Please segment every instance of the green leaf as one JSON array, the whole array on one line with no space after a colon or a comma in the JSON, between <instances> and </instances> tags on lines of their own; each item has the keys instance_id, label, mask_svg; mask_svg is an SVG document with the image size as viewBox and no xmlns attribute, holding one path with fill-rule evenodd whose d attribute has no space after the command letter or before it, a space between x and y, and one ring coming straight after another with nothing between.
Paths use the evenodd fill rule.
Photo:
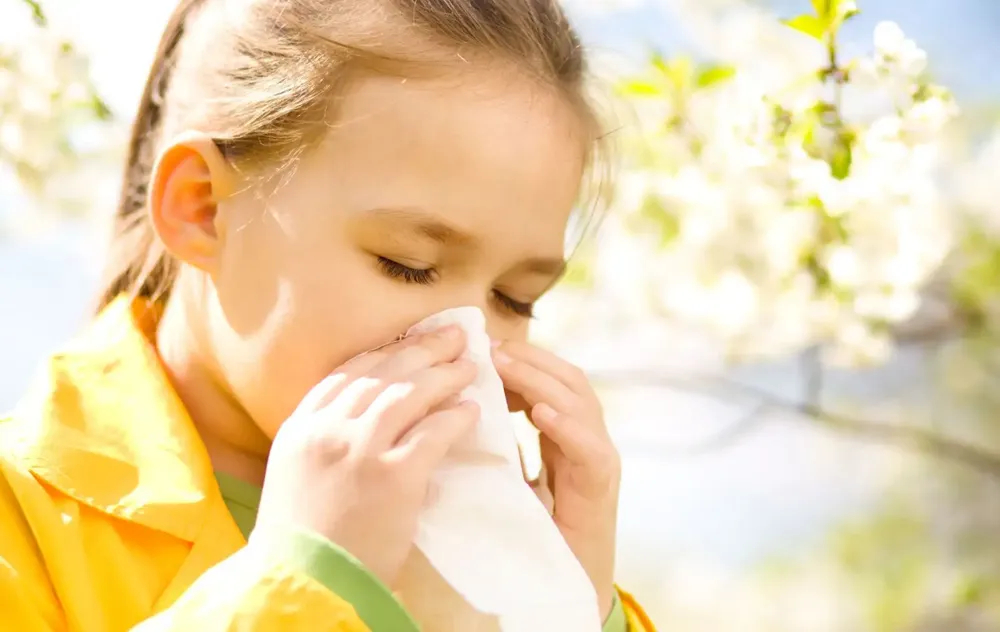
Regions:
<instances>
[{"instance_id":1,"label":"green leaf","mask_svg":"<svg viewBox=\"0 0 1000 632\"><path fill-rule=\"evenodd\" d=\"M645 97L662 96L665 91L662 85L645 78L633 78L622 82L619 86L619 90L623 95L633 97Z\"/></svg>"},{"instance_id":2,"label":"green leaf","mask_svg":"<svg viewBox=\"0 0 1000 632\"><path fill-rule=\"evenodd\" d=\"M831 11L826 19L827 23L835 30L848 20L860 13L856 0L832 0Z\"/></svg>"},{"instance_id":3,"label":"green leaf","mask_svg":"<svg viewBox=\"0 0 1000 632\"><path fill-rule=\"evenodd\" d=\"M707 88L726 81L733 77L737 70L731 66L711 66L700 71L696 78L695 84L700 88Z\"/></svg>"},{"instance_id":4,"label":"green leaf","mask_svg":"<svg viewBox=\"0 0 1000 632\"><path fill-rule=\"evenodd\" d=\"M48 23L46 17L39 3L35 0L22 0L28 7L32 14L32 17L35 23L39 26L44 26Z\"/></svg>"},{"instance_id":5,"label":"green leaf","mask_svg":"<svg viewBox=\"0 0 1000 632\"><path fill-rule=\"evenodd\" d=\"M783 20L783 23L791 28L818 40L822 40L825 34L827 29L826 25L822 19L812 15L804 14L789 19Z\"/></svg>"},{"instance_id":6,"label":"green leaf","mask_svg":"<svg viewBox=\"0 0 1000 632\"><path fill-rule=\"evenodd\" d=\"M830 164L831 168L831 175L838 180L843 180L847 178L850 172L853 159L853 154L851 144L849 140L845 138L840 138L834 146Z\"/></svg>"},{"instance_id":7,"label":"green leaf","mask_svg":"<svg viewBox=\"0 0 1000 632\"><path fill-rule=\"evenodd\" d=\"M803 147L807 154L816 160L821 157L823 152L817 139L818 131L821 126L820 121L815 117L810 117L802 123L802 137Z\"/></svg>"},{"instance_id":8,"label":"green leaf","mask_svg":"<svg viewBox=\"0 0 1000 632\"><path fill-rule=\"evenodd\" d=\"M830 24L837 22L842 22L852 16L859 12L856 0L812 0L812 5L815 12L815 16L825 23Z\"/></svg>"},{"instance_id":9,"label":"green leaf","mask_svg":"<svg viewBox=\"0 0 1000 632\"><path fill-rule=\"evenodd\" d=\"M668 246L680 233L680 224L678 218L665 207L661 199L656 196L648 196L643 202L638 214L638 224L635 228L644 231L653 226L659 233L658 246L662 248Z\"/></svg>"},{"instance_id":10,"label":"green leaf","mask_svg":"<svg viewBox=\"0 0 1000 632\"><path fill-rule=\"evenodd\" d=\"M665 75L669 74L669 61L659 52L654 51L650 57L651 63L654 69Z\"/></svg>"},{"instance_id":11,"label":"green leaf","mask_svg":"<svg viewBox=\"0 0 1000 632\"><path fill-rule=\"evenodd\" d=\"M669 59L660 59L656 67L669 83L673 90L679 93L683 93L689 89L693 81L694 75L694 64L690 58L685 56L679 56Z\"/></svg>"},{"instance_id":12,"label":"green leaf","mask_svg":"<svg viewBox=\"0 0 1000 632\"><path fill-rule=\"evenodd\" d=\"M97 119L101 121L108 121L113 118L113 114L106 102L96 94L91 95L91 101L90 106Z\"/></svg>"}]
</instances>

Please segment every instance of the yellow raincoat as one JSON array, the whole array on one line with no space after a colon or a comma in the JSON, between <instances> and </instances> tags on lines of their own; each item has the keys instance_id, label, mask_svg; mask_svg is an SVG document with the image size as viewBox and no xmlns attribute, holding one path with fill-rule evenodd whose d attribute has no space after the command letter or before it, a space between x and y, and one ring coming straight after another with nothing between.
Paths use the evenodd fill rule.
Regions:
<instances>
[{"instance_id":1,"label":"yellow raincoat","mask_svg":"<svg viewBox=\"0 0 1000 632\"><path fill-rule=\"evenodd\" d=\"M315 534L298 534L271 550L249 547L224 500L203 445L185 409L169 383L150 340L155 324L153 311L120 298L74 342L49 362L46 375L9 418L0 421L0 630L22 632L60 631L85 632L150 631L271 631L391 632L413 629L413 623L396 599L345 552ZM620 592L620 601L630 632L652 632L654 628L631 597Z\"/></svg>"}]
</instances>

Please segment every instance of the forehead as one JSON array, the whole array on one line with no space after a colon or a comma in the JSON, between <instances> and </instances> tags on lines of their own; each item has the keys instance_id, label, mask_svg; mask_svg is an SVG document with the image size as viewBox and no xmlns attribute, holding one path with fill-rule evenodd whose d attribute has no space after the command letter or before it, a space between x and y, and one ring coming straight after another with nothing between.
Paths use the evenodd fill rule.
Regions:
<instances>
[{"instance_id":1,"label":"forehead","mask_svg":"<svg viewBox=\"0 0 1000 632\"><path fill-rule=\"evenodd\" d=\"M433 79L416 80L374 76L359 79L342 97L326 138L310 160L310 172L339 200L345 212L361 212L369 209L417 207L432 210L461 231L489 238L494 244L532 249L561 250L567 221L575 205L585 165L586 149L580 121L572 107L555 92L515 73L486 67Z\"/></svg>"}]
</instances>

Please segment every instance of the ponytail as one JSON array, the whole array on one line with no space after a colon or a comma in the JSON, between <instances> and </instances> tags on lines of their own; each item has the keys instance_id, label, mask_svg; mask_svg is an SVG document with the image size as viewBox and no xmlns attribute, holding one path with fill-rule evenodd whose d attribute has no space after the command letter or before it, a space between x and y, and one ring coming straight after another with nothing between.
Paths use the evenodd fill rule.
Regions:
<instances>
[{"instance_id":1,"label":"ponytail","mask_svg":"<svg viewBox=\"0 0 1000 632\"><path fill-rule=\"evenodd\" d=\"M147 197L163 112L163 96L169 83L176 48L184 33L186 21L203 0L181 0L171 16L156 53L132 126L119 201L113 222L113 232L96 311L102 310L118 296L126 292L132 296L154 299L167 297L176 271L176 262L171 258L157 238L147 211Z\"/></svg>"}]
</instances>

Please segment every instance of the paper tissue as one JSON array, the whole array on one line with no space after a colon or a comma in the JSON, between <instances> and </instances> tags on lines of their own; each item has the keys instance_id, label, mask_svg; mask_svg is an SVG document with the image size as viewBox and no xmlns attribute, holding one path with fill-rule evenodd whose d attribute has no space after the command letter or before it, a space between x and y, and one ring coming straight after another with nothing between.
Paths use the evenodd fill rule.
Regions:
<instances>
[{"instance_id":1,"label":"paper tissue","mask_svg":"<svg viewBox=\"0 0 1000 632\"><path fill-rule=\"evenodd\" d=\"M587 575L566 544L547 511L524 480L518 446L501 381L493 365L484 314L476 307L457 307L432 316L413 327L407 335L433 330L454 323L464 329L468 343L465 357L477 363L478 379L460 395L463 400L476 400L482 409L481 421L472 437L451 453L433 477L431 500L420 519L413 552L402 570L394 590L426 632L600 632L601 623L595 590Z\"/></svg>"}]
</instances>

